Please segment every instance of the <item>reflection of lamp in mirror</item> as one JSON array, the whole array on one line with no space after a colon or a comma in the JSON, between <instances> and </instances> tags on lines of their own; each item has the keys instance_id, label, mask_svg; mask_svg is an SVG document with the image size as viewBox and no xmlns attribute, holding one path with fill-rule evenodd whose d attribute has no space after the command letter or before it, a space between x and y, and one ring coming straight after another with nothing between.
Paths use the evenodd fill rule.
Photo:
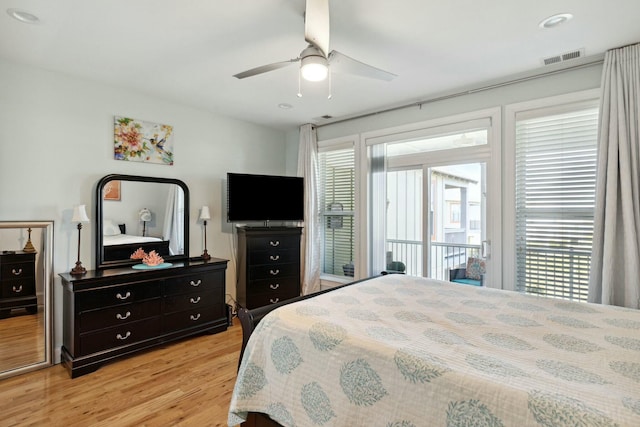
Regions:
<instances>
[{"instance_id":1,"label":"reflection of lamp in mirror","mask_svg":"<svg viewBox=\"0 0 640 427\"><path fill-rule=\"evenodd\" d=\"M207 220L211 219L210 211L208 206L203 206L201 209L200 217L199 219L203 221L204 231L204 250L202 256L201 256L203 260L210 260L211 258L207 251L207 245L206 232Z\"/></svg>"},{"instance_id":2,"label":"reflection of lamp in mirror","mask_svg":"<svg viewBox=\"0 0 640 427\"><path fill-rule=\"evenodd\" d=\"M31 239L31 235L32 229L30 228L28 228L28 239L26 243L24 249L23 247L23 252L31 253L35 253L37 251L36 250L32 243Z\"/></svg>"},{"instance_id":3,"label":"reflection of lamp in mirror","mask_svg":"<svg viewBox=\"0 0 640 427\"><path fill-rule=\"evenodd\" d=\"M152 214L150 210L146 208L144 208L139 211L139 217L143 224L142 236L146 236L146 223L152 220Z\"/></svg>"},{"instance_id":4,"label":"reflection of lamp in mirror","mask_svg":"<svg viewBox=\"0 0 640 427\"><path fill-rule=\"evenodd\" d=\"M74 268L69 272L73 275L82 275L86 273L86 269L82 265L80 258L81 236L82 223L89 223L89 219L86 213L85 205L79 205L74 207L73 215L71 221L73 223L78 223L77 227L78 231L78 256L76 264Z\"/></svg>"}]
</instances>

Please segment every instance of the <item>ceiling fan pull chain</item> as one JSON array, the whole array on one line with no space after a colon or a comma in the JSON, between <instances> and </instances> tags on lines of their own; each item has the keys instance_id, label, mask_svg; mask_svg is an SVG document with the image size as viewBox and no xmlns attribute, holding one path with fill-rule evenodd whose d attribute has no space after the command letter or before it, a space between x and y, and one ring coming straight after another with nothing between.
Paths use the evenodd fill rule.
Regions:
<instances>
[{"instance_id":1,"label":"ceiling fan pull chain","mask_svg":"<svg viewBox=\"0 0 640 427\"><path fill-rule=\"evenodd\" d=\"M332 99L332 75L330 67L328 67L328 86L329 92L328 90L328 95L327 99Z\"/></svg>"},{"instance_id":2,"label":"ceiling fan pull chain","mask_svg":"<svg viewBox=\"0 0 640 427\"><path fill-rule=\"evenodd\" d=\"M298 75L298 90L297 97L301 98L302 97L301 86L301 71L299 68Z\"/></svg>"}]
</instances>

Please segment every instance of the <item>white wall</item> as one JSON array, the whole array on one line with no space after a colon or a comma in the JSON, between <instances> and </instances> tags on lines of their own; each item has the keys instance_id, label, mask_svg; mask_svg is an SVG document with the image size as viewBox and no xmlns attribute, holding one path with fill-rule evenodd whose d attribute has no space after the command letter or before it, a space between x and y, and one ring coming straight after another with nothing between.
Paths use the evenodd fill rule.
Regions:
<instances>
[{"instance_id":1,"label":"white wall","mask_svg":"<svg viewBox=\"0 0 640 427\"><path fill-rule=\"evenodd\" d=\"M525 81L480 91L474 90L485 85L480 84L476 87L463 88L439 95L433 98L445 97L448 95L460 93L465 94L437 101L425 103L421 106L416 106L333 124L318 126L318 140L332 139L347 135L355 134L443 117L535 99L543 98L600 87L602 64L598 63L586 67L534 78L535 73L544 70L536 70L516 76L506 77L495 82L488 82L487 85L526 77ZM421 100L420 96L416 93L416 99Z\"/></svg>"},{"instance_id":2,"label":"white wall","mask_svg":"<svg viewBox=\"0 0 640 427\"><path fill-rule=\"evenodd\" d=\"M73 205L86 203L88 216L93 219L96 183L102 176L113 173L176 178L183 180L190 187L190 256L202 254L202 226L196 223L201 205L209 205L214 220L208 223L207 235L208 251L213 256L232 260L231 234L222 233L222 181L228 171L273 174L283 174L287 170L285 133L268 128L228 118L131 91L81 80L65 75L0 60L0 221L17 220L54 220L54 345L57 362L62 341L62 291L57 274L71 269L75 263L77 255L77 229L70 221ZM113 115L121 115L174 126L175 165L170 166L113 160ZM94 223L82 229L81 262L90 270L94 265ZM227 273L227 292L235 297L235 269L230 261Z\"/></svg>"},{"instance_id":3,"label":"white wall","mask_svg":"<svg viewBox=\"0 0 640 427\"><path fill-rule=\"evenodd\" d=\"M470 87L457 89L430 97L415 96L416 100L428 100L460 93L464 94L446 99L425 103L421 106L414 106L331 124L318 125L318 140L325 140L413 123L514 103L596 88L600 86L602 63L597 63L564 72L552 67L536 70ZM298 130L287 132L287 159L297 159L298 143ZM523 82L502 86L498 85L517 78L526 78ZM560 71L546 76L535 77L542 72L551 70ZM477 88L497 84L495 89L476 91ZM287 170L292 171L288 160Z\"/></svg>"}]
</instances>

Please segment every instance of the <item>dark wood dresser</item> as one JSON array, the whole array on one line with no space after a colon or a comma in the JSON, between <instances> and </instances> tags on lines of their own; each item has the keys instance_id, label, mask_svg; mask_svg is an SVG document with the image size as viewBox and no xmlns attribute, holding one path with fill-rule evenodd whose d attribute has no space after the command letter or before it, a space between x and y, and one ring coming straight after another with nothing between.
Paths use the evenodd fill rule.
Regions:
<instances>
[{"instance_id":1,"label":"dark wood dresser","mask_svg":"<svg viewBox=\"0 0 640 427\"><path fill-rule=\"evenodd\" d=\"M37 312L36 280L35 275L35 262L36 256L35 252L12 251L10 252L0 252L0 318L9 316L12 309L26 309L29 313L33 314Z\"/></svg>"},{"instance_id":2,"label":"dark wood dresser","mask_svg":"<svg viewBox=\"0 0 640 427\"><path fill-rule=\"evenodd\" d=\"M72 378L94 371L105 362L171 341L202 333L215 333L225 331L228 325L228 314L225 301L225 274L228 260L213 258L207 262L202 261L174 263L171 267L162 269L136 270L129 267L87 272L85 276L73 276L67 273L62 274L64 314L63 346L61 350L62 361Z\"/></svg>"},{"instance_id":3,"label":"dark wood dresser","mask_svg":"<svg viewBox=\"0 0 640 427\"><path fill-rule=\"evenodd\" d=\"M250 309L277 303L281 301L299 296L301 287L300 248L301 227L238 227L238 279L236 291L237 300L240 306Z\"/></svg>"}]
</instances>

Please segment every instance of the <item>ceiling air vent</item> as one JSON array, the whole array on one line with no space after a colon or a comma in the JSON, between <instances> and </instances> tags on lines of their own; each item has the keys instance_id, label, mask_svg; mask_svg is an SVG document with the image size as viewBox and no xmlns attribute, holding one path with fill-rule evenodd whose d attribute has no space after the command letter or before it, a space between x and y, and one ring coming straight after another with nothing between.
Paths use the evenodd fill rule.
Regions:
<instances>
[{"instance_id":1,"label":"ceiling air vent","mask_svg":"<svg viewBox=\"0 0 640 427\"><path fill-rule=\"evenodd\" d=\"M584 56L584 49L578 49L576 50L557 55L551 57L543 58L542 61L545 66L579 58Z\"/></svg>"}]
</instances>

